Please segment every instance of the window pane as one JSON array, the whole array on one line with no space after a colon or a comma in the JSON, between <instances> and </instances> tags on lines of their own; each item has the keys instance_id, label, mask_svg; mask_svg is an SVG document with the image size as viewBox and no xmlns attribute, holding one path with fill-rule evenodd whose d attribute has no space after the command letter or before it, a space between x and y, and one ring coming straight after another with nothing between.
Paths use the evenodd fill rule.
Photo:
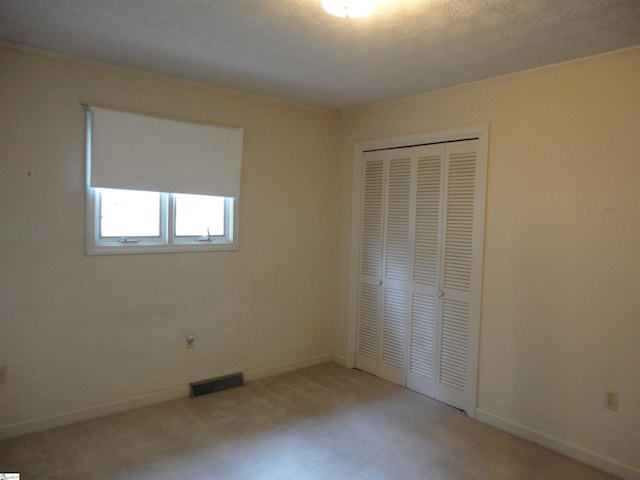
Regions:
<instances>
[{"instance_id":1,"label":"window pane","mask_svg":"<svg viewBox=\"0 0 640 480\"><path fill-rule=\"evenodd\" d=\"M175 194L175 236L207 236L205 235L217 236L224 235L225 217L225 198L209 196L180 194Z\"/></svg>"},{"instance_id":2,"label":"window pane","mask_svg":"<svg viewBox=\"0 0 640 480\"><path fill-rule=\"evenodd\" d=\"M100 189L100 205L101 209L100 228L100 236L105 237L160 237L160 193L128 190Z\"/></svg>"}]
</instances>

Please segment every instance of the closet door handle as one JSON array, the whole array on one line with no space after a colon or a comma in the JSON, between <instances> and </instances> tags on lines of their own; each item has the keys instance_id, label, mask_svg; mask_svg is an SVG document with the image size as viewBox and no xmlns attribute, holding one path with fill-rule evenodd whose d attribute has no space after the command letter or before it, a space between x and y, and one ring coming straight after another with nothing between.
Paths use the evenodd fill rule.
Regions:
<instances>
[{"instance_id":1,"label":"closet door handle","mask_svg":"<svg viewBox=\"0 0 640 480\"><path fill-rule=\"evenodd\" d=\"M444 292L441 290L439 290L437 294L438 297L442 297L444 296Z\"/></svg>"}]
</instances>

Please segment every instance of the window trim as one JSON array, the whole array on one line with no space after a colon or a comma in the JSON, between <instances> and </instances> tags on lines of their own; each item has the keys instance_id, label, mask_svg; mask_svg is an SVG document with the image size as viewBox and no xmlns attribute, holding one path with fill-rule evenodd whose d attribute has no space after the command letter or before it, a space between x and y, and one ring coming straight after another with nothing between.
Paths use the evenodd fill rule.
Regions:
<instances>
[{"instance_id":1,"label":"window trim","mask_svg":"<svg viewBox=\"0 0 640 480\"><path fill-rule=\"evenodd\" d=\"M222 251L232 251L239 250L238 237L238 199L225 197L225 235L219 236L213 236L208 240L191 236L179 237L175 235L175 200L172 193L160 192L160 237L130 237L114 239L100 236L100 189L90 187L87 183L86 208L85 252L87 256L100 255L137 254L189 252Z\"/></svg>"}]
</instances>

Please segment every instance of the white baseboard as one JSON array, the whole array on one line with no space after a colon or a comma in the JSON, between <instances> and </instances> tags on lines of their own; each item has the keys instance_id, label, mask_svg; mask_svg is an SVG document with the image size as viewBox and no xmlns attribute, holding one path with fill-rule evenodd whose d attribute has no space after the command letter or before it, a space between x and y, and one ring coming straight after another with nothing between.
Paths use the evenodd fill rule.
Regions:
<instances>
[{"instance_id":1,"label":"white baseboard","mask_svg":"<svg viewBox=\"0 0 640 480\"><path fill-rule=\"evenodd\" d=\"M250 381L284 373L332 361L332 355L328 353L326 354L320 355L282 364L273 365L268 367L248 371L244 373L244 379Z\"/></svg>"},{"instance_id":2,"label":"white baseboard","mask_svg":"<svg viewBox=\"0 0 640 480\"><path fill-rule=\"evenodd\" d=\"M6 425L0 427L0 440L28 433L31 433L106 415L136 408L178 398L184 397L189 395L189 386L182 386L161 391L107 403L49 416L24 421Z\"/></svg>"},{"instance_id":3,"label":"white baseboard","mask_svg":"<svg viewBox=\"0 0 640 480\"><path fill-rule=\"evenodd\" d=\"M345 356L333 353L331 356L331 361L345 367L347 367L347 359Z\"/></svg>"},{"instance_id":4,"label":"white baseboard","mask_svg":"<svg viewBox=\"0 0 640 480\"><path fill-rule=\"evenodd\" d=\"M476 409L476 418L480 421L555 451L571 458L627 480L640 480L640 470L595 453L565 441L516 423L480 409Z\"/></svg>"}]
</instances>

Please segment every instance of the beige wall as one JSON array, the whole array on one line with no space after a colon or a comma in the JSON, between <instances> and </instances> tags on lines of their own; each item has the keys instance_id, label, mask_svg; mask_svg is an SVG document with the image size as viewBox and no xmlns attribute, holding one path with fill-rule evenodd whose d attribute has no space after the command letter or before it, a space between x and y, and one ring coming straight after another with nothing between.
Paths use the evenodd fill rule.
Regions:
<instances>
[{"instance_id":1,"label":"beige wall","mask_svg":"<svg viewBox=\"0 0 640 480\"><path fill-rule=\"evenodd\" d=\"M610 55L501 78L342 114L340 131L342 230L341 264L348 265L353 147L354 141L489 123L490 135L479 372L478 413L482 419L534 437L579 456L583 454L636 469L640 477L640 163L640 48ZM334 351L346 356L347 321L336 326ZM617 414L602 408L606 389L620 391L620 406ZM348 286L348 268L341 269L342 293ZM347 310L347 296L340 297L342 312Z\"/></svg>"},{"instance_id":2,"label":"beige wall","mask_svg":"<svg viewBox=\"0 0 640 480\"><path fill-rule=\"evenodd\" d=\"M188 382L242 370L256 376L330 357L330 324L336 316L335 291L336 225L332 220L336 207L336 114L119 69L101 67L0 47L0 259L0 364L8 367L9 384L0 385L0 433L10 434L107 410L182 394ZM80 101L172 118L244 127L245 136L240 213L240 251L200 253L84 257L84 114ZM196 334L196 348L184 349L186 333Z\"/></svg>"}]
</instances>

